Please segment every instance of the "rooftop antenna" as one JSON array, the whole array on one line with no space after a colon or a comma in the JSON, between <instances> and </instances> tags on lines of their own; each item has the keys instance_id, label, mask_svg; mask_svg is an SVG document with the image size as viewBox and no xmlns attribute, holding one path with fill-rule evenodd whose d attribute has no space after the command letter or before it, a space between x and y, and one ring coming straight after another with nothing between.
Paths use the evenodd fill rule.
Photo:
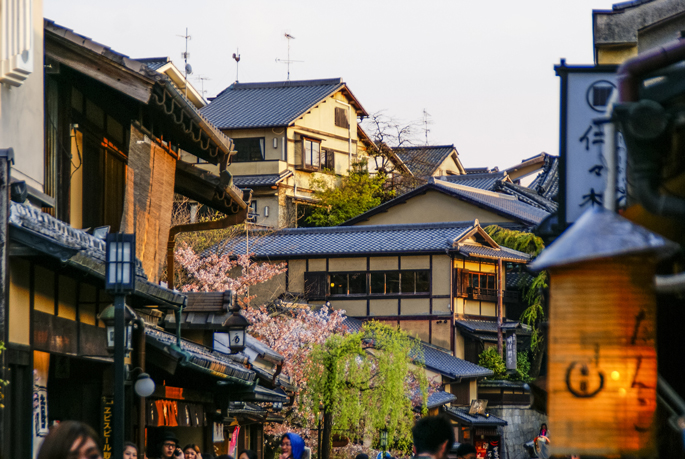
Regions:
<instances>
[{"instance_id":1,"label":"rooftop antenna","mask_svg":"<svg viewBox=\"0 0 685 459\"><path fill-rule=\"evenodd\" d=\"M430 131L428 127L429 124L432 124L432 121L430 119L431 115L429 114L425 108L423 110L423 120L425 135L425 143L426 147L429 143L428 142L428 135Z\"/></svg>"},{"instance_id":2,"label":"rooftop antenna","mask_svg":"<svg viewBox=\"0 0 685 459\"><path fill-rule=\"evenodd\" d=\"M236 82L240 81L239 80L238 75L239 77L239 63L240 59L239 48L237 48L236 53L233 53L233 58L236 62Z\"/></svg>"},{"instance_id":3,"label":"rooftop antenna","mask_svg":"<svg viewBox=\"0 0 685 459\"><path fill-rule=\"evenodd\" d=\"M286 60L276 59L276 62L284 63L287 64L287 79L289 82L290 78L290 64L293 63L298 62L302 62L304 61L292 60L290 58L290 41L295 38L295 37L287 33L285 33L285 38L287 39L288 47L288 51L287 58Z\"/></svg>"},{"instance_id":4,"label":"rooftop antenna","mask_svg":"<svg viewBox=\"0 0 685 459\"><path fill-rule=\"evenodd\" d=\"M203 99L206 91L204 89L204 81L208 80L212 80L208 77L202 76L198 76L197 79L201 81L201 92Z\"/></svg>"},{"instance_id":5,"label":"rooftop antenna","mask_svg":"<svg viewBox=\"0 0 685 459\"><path fill-rule=\"evenodd\" d=\"M188 28L186 28L185 35L176 35L185 39L185 52L182 53L182 57L184 60L185 65L184 68L185 90L185 95L187 99L188 78L187 80L188 75L192 74L192 68L187 59L191 56L188 52L188 41L192 38L188 33Z\"/></svg>"}]
</instances>

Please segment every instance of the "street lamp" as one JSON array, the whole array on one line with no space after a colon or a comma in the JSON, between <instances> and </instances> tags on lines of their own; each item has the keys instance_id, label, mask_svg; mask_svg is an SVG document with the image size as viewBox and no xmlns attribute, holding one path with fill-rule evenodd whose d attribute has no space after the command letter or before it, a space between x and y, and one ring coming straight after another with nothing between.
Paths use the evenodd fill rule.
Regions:
<instances>
[{"instance_id":1,"label":"street lamp","mask_svg":"<svg viewBox=\"0 0 685 459\"><path fill-rule=\"evenodd\" d=\"M116 309L114 305L108 305L98 316L98 320L104 321L106 333L106 341L107 351L113 356L115 352L115 311ZM133 328L132 323L137 317L134 311L129 307L126 304L124 310L125 334L125 352L127 356L132 349L132 340Z\"/></svg>"},{"instance_id":2,"label":"street lamp","mask_svg":"<svg viewBox=\"0 0 685 459\"><path fill-rule=\"evenodd\" d=\"M134 385L134 390L137 395L144 398L148 397L154 393L155 387L155 383L151 378L149 374L143 372L138 376Z\"/></svg>"},{"instance_id":3,"label":"street lamp","mask_svg":"<svg viewBox=\"0 0 685 459\"><path fill-rule=\"evenodd\" d=\"M229 340L229 346L231 353L236 353L245 349L245 340L246 328L251 324L245 317L240 314L241 309L236 300L236 295L234 291L229 291L229 294L231 306L229 309L233 314L224 321L223 326L227 328Z\"/></svg>"},{"instance_id":4,"label":"street lamp","mask_svg":"<svg viewBox=\"0 0 685 459\"><path fill-rule=\"evenodd\" d=\"M380 444L382 452L382 458L385 459L385 454L387 450L388 444L388 432L387 428L383 428L380 432Z\"/></svg>"},{"instance_id":5,"label":"street lamp","mask_svg":"<svg viewBox=\"0 0 685 459\"><path fill-rule=\"evenodd\" d=\"M113 440L113 458L123 457L125 402L124 392L125 370L124 364L126 343L130 343L131 330L128 331L129 339L126 338L126 310L125 301L126 295L133 292L135 288L135 234L109 233L106 239L106 256L105 287L108 292L114 296L114 319L112 332L114 349L114 375ZM108 345L110 340L110 333L108 329Z\"/></svg>"}]
</instances>

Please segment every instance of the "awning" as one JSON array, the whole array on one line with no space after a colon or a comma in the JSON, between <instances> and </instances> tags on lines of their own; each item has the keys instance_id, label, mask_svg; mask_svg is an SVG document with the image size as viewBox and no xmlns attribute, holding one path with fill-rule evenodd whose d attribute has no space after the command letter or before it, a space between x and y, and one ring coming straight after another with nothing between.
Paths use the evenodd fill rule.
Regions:
<instances>
[{"instance_id":1,"label":"awning","mask_svg":"<svg viewBox=\"0 0 685 459\"><path fill-rule=\"evenodd\" d=\"M147 343L177 359L179 365L211 375L222 380L247 386L255 385L256 373L241 366L225 355L182 338L180 349L177 343L177 337L173 334L152 328L146 328Z\"/></svg>"},{"instance_id":2,"label":"awning","mask_svg":"<svg viewBox=\"0 0 685 459\"><path fill-rule=\"evenodd\" d=\"M449 408L444 412L451 418L466 426L476 426L480 427L495 426L504 426L508 425L507 421L492 415L486 414L488 415L476 414L472 415L468 414L468 409Z\"/></svg>"}]
</instances>

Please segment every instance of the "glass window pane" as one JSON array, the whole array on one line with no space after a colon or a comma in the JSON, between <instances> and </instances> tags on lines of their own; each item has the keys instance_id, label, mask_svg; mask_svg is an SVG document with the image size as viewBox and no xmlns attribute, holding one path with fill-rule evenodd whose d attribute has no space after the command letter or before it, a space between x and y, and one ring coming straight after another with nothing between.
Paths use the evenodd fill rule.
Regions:
<instances>
[{"instance_id":1,"label":"glass window pane","mask_svg":"<svg viewBox=\"0 0 685 459\"><path fill-rule=\"evenodd\" d=\"M330 274L330 291L331 295L347 295L347 274Z\"/></svg>"},{"instance_id":2,"label":"glass window pane","mask_svg":"<svg viewBox=\"0 0 685 459\"><path fill-rule=\"evenodd\" d=\"M416 291L414 289L415 279L415 271L401 271L401 292L407 294L412 294Z\"/></svg>"},{"instance_id":3,"label":"glass window pane","mask_svg":"<svg viewBox=\"0 0 685 459\"><path fill-rule=\"evenodd\" d=\"M385 294L385 273L381 272L372 272L370 275L370 289L372 294Z\"/></svg>"},{"instance_id":4,"label":"glass window pane","mask_svg":"<svg viewBox=\"0 0 685 459\"><path fill-rule=\"evenodd\" d=\"M386 294L396 294L400 293L399 286L400 288L400 277L399 272L390 272L386 274Z\"/></svg>"},{"instance_id":5,"label":"glass window pane","mask_svg":"<svg viewBox=\"0 0 685 459\"><path fill-rule=\"evenodd\" d=\"M471 287L475 287L475 288L479 287L479 275L477 274L471 274Z\"/></svg>"},{"instance_id":6,"label":"glass window pane","mask_svg":"<svg viewBox=\"0 0 685 459\"><path fill-rule=\"evenodd\" d=\"M366 273L350 273L349 276L349 294L364 294L367 292L366 285Z\"/></svg>"},{"instance_id":7,"label":"glass window pane","mask_svg":"<svg viewBox=\"0 0 685 459\"><path fill-rule=\"evenodd\" d=\"M430 293L430 275L429 271L416 271L416 293Z\"/></svg>"},{"instance_id":8,"label":"glass window pane","mask_svg":"<svg viewBox=\"0 0 685 459\"><path fill-rule=\"evenodd\" d=\"M305 165L311 165L311 152L312 142L308 140L304 140L303 143L304 157L304 161Z\"/></svg>"},{"instance_id":9,"label":"glass window pane","mask_svg":"<svg viewBox=\"0 0 685 459\"><path fill-rule=\"evenodd\" d=\"M488 275L487 278L487 288L490 289L496 289L495 278L495 276L493 275Z\"/></svg>"},{"instance_id":10,"label":"glass window pane","mask_svg":"<svg viewBox=\"0 0 685 459\"><path fill-rule=\"evenodd\" d=\"M312 150L311 154L312 158L312 162L311 163L313 167L317 167L318 168L320 164L320 153L319 148L320 144L316 142L312 142Z\"/></svg>"}]
</instances>

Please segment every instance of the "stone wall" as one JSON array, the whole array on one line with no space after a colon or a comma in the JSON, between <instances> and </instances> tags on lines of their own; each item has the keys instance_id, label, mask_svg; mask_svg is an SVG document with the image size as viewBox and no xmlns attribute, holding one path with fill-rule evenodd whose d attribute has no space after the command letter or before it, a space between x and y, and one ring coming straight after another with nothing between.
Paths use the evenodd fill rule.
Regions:
<instances>
[{"instance_id":1,"label":"stone wall","mask_svg":"<svg viewBox=\"0 0 685 459\"><path fill-rule=\"evenodd\" d=\"M503 428L504 440L504 447L502 453L502 458L507 459L528 459L529 455L523 445L532 440L538 435L540 427L542 423L547 423L547 416L530 408L510 407L498 407L488 408L489 413L507 421L508 425Z\"/></svg>"}]
</instances>

